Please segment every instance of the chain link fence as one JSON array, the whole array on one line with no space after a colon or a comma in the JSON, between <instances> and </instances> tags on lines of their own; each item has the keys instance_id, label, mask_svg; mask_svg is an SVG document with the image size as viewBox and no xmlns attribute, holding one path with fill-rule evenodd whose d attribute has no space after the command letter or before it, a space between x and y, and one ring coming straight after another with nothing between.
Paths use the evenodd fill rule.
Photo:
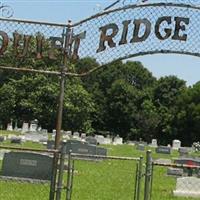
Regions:
<instances>
[{"instance_id":1,"label":"chain link fence","mask_svg":"<svg viewBox=\"0 0 200 200\"><path fill-rule=\"evenodd\" d=\"M103 199L110 200L117 199L122 200L126 200L131 199L138 200L144 195L143 191L144 187L144 179L142 173L142 158L121 157L101 156L96 156L76 154L69 155L70 160L69 161L71 170L69 170L67 188L67 200L75 199L77 200L81 199L88 200L92 199L105 200Z\"/></svg>"},{"instance_id":2,"label":"chain link fence","mask_svg":"<svg viewBox=\"0 0 200 200\"><path fill-rule=\"evenodd\" d=\"M200 19L200 9L196 4L184 2L172 1L174 2L135 4L100 13L82 21L74 24L55 24L9 19L0 19L1 23L0 27L1 51L2 56L0 60L0 65L7 66L24 67L33 69L54 70L60 70L61 58L64 52L73 58L79 58L92 57L101 65L111 62L118 59L124 59L140 55L159 53L176 53L200 56L200 36L198 30ZM18 56L12 56L13 54Z\"/></svg>"},{"instance_id":3,"label":"chain link fence","mask_svg":"<svg viewBox=\"0 0 200 200\"><path fill-rule=\"evenodd\" d=\"M180 164L176 163L176 160L165 159L161 159L152 162L152 175L153 179L151 187L151 199L168 199L172 200L177 198L181 200L184 199L194 199L199 198L200 194L199 190L200 180L200 176L199 172L200 168L199 164L195 163L191 163L192 158L183 159L179 159L185 162L185 160L187 164ZM168 189L166 191L166 184Z\"/></svg>"}]
</instances>

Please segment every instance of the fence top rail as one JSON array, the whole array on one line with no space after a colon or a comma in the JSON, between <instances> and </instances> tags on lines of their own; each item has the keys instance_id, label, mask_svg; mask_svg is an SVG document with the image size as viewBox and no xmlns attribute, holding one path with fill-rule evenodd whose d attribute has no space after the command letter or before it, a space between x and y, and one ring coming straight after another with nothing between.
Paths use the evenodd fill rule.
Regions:
<instances>
[{"instance_id":1,"label":"fence top rail","mask_svg":"<svg viewBox=\"0 0 200 200\"><path fill-rule=\"evenodd\" d=\"M156 166L171 167L172 167L176 168L174 167L181 168L189 168L196 169L200 169L200 166L199 166L192 164L184 164L170 163L172 164L168 163L170 164L165 163L167 164L163 163L153 162L151 163Z\"/></svg>"},{"instance_id":2,"label":"fence top rail","mask_svg":"<svg viewBox=\"0 0 200 200\"><path fill-rule=\"evenodd\" d=\"M41 21L26 20L22 19L10 18L6 18L0 17L0 21L14 22L18 23L33 24L41 25L54 26L63 27L67 27L67 22L66 24L60 23L56 23Z\"/></svg>"},{"instance_id":3,"label":"fence top rail","mask_svg":"<svg viewBox=\"0 0 200 200\"><path fill-rule=\"evenodd\" d=\"M93 158L100 159L115 160L131 160L138 161L140 160L139 156L138 158L134 157L126 157L110 156L101 156L97 155L83 154L71 153L72 158L73 158L77 159L81 157L82 158Z\"/></svg>"},{"instance_id":4,"label":"fence top rail","mask_svg":"<svg viewBox=\"0 0 200 200\"><path fill-rule=\"evenodd\" d=\"M40 149L28 148L18 147L4 146L0 145L0 149L6 149L10 150L23 151L35 152L50 153L58 153L61 151L55 150L50 150Z\"/></svg>"}]
</instances>

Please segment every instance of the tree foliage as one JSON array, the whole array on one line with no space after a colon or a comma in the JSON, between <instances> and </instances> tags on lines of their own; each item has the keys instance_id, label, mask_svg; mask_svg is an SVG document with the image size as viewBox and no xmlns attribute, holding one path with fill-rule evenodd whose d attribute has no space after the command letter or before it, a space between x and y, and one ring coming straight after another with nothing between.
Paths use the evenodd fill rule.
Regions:
<instances>
[{"instance_id":1,"label":"tree foliage","mask_svg":"<svg viewBox=\"0 0 200 200\"><path fill-rule=\"evenodd\" d=\"M89 133L102 132L121 136L127 140L138 140L141 138L149 142L154 138L158 139L160 144L168 144L174 139L180 139L184 145L189 145L193 142L200 140L200 81L191 87L187 87L185 82L175 76L168 76L157 79L139 62L126 62L116 61L99 69L88 76L80 78L66 78L63 117L63 130L81 131ZM59 77L47 76L39 74L33 74L13 73L2 71L0 73L0 121L5 126L12 119L19 121L17 122L30 121L37 118L42 126L50 130L55 128L57 106L59 91ZM22 60L17 62L18 65L33 67L41 69L55 70L58 65L55 61L43 60L45 61L36 61L32 64L33 60L29 59L28 61ZM70 65L70 69L79 73L85 72L95 67L99 66L94 59L86 58ZM6 60L0 62L1 65L11 62L12 58L8 55Z\"/></svg>"}]
</instances>

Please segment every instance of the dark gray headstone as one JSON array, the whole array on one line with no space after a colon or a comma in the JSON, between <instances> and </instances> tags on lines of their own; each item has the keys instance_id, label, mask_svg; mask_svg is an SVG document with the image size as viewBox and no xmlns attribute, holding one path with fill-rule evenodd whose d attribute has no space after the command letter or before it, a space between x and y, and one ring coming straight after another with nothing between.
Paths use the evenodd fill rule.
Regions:
<instances>
[{"instance_id":1,"label":"dark gray headstone","mask_svg":"<svg viewBox=\"0 0 200 200\"><path fill-rule=\"evenodd\" d=\"M136 148L137 150L144 151L145 149L145 145L143 144L138 144Z\"/></svg>"},{"instance_id":2,"label":"dark gray headstone","mask_svg":"<svg viewBox=\"0 0 200 200\"><path fill-rule=\"evenodd\" d=\"M171 148L166 146L159 146L155 149L156 151L156 153L165 154L171 154Z\"/></svg>"},{"instance_id":3,"label":"dark gray headstone","mask_svg":"<svg viewBox=\"0 0 200 200\"><path fill-rule=\"evenodd\" d=\"M48 140L47 143L47 149L54 149L55 143L55 141L53 140Z\"/></svg>"},{"instance_id":4,"label":"dark gray headstone","mask_svg":"<svg viewBox=\"0 0 200 200\"><path fill-rule=\"evenodd\" d=\"M46 155L36 154L37 153L19 152L9 152L4 155L4 157L2 165L2 175L4 176L15 177L28 178L44 180L51 180L52 166L52 158Z\"/></svg>"},{"instance_id":5,"label":"dark gray headstone","mask_svg":"<svg viewBox=\"0 0 200 200\"><path fill-rule=\"evenodd\" d=\"M89 144L96 145L97 145L97 139L91 136L87 136L89 137L86 137L85 141L89 143Z\"/></svg>"},{"instance_id":6,"label":"dark gray headstone","mask_svg":"<svg viewBox=\"0 0 200 200\"><path fill-rule=\"evenodd\" d=\"M183 169L179 168L173 168L171 167L167 169L167 175L176 176L182 176L184 172L183 173Z\"/></svg>"},{"instance_id":7,"label":"dark gray headstone","mask_svg":"<svg viewBox=\"0 0 200 200\"><path fill-rule=\"evenodd\" d=\"M16 144L21 144L21 138L15 137L13 137L10 139L11 143Z\"/></svg>"},{"instance_id":8,"label":"dark gray headstone","mask_svg":"<svg viewBox=\"0 0 200 200\"><path fill-rule=\"evenodd\" d=\"M89 155L103 155L103 156L107 155L107 149L103 148L104 147L99 147L95 145L88 144L87 142L84 142L76 140L69 140L65 143L66 147L66 150L68 154L71 149L72 153L82 154Z\"/></svg>"},{"instance_id":9,"label":"dark gray headstone","mask_svg":"<svg viewBox=\"0 0 200 200\"><path fill-rule=\"evenodd\" d=\"M180 147L178 151L180 155L181 156L187 156L189 153L189 148L185 147L181 147L181 149Z\"/></svg>"},{"instance_id":10,"label":"dark gray headstone","mask_svg":"<svg viewBox=\"0 0 200 200\"><path fill-rule=\"evenodd\" d=\"M0 136L0 142L3 142L4 140L4 136Z\"/></svg>"}]
</instances>

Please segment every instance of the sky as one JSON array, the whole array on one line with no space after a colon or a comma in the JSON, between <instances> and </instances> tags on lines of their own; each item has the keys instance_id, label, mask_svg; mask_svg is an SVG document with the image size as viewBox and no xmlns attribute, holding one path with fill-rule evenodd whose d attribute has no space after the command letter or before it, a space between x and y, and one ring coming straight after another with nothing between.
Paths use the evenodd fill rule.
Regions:
<instances>
[{"instance_id":1,"label":"sky","mask_svg":"<svg viewBox=\"0 0 200 200\"><path fill-rule=\"evenodd\" d=\"M14 0L2 1L0 0L2 4L11 6L14 11L13 18L30 20L61 23L66 23L70 19L74 23L89 17L97 13L103 11L101 10L116 1L114 0L53 0ZM152 55L136 57L131 60L141 61L146 68L156 77L158 78L169 75L174 75L181 79L185 80L188 86L191 86L200 80L200 58L198 57L174 54L162 55L156 54L158 55ZM128 0L124 3L133 2L135 1ZM122 3L118 5L122 7Z\"/></svg>"}]
</instances>

